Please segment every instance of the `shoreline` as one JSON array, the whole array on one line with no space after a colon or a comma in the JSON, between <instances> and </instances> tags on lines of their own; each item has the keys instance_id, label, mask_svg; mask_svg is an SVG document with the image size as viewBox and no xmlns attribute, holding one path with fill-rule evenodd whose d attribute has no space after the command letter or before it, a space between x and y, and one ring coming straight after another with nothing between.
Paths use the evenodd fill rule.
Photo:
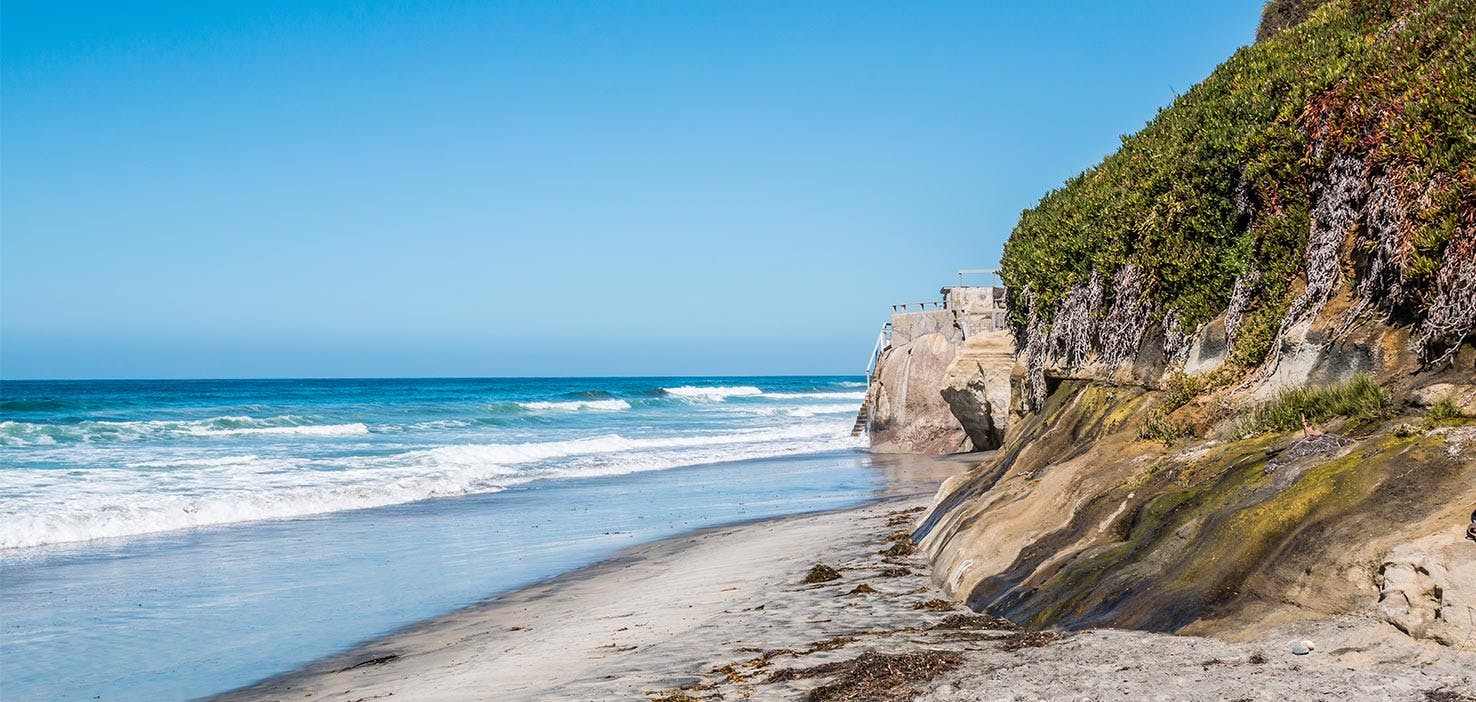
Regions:
<instances>
[{"instance_id":1,"label":"shoreline","mask_svg":"<svg viewBox=\"0 0 1476 702\"><path fill-rule=\"evenodd\" d=\"M246 686L199 699L208 701L275 699L279 695L319 683L336 674L394 662L382 660L388 656L398 660L406 656L407 641L449 630L461 628L472 622L486 626L513 615L513 608L556 597L564 590L581 585L598 584L598 580L614 572L639 565L680 559L704 540L716 536L729 536L755 528L783 528L787 522L844 515L869 508L908 504L922 500L920 496L881 495L857 505L777 517L765 517L706 527L630 546L601 561L558 574L528 585L490 596L485 600L407 625L312 662L295 670L273 676ZM534 628L513 625L506 627L510 632L530 631ZM314 699L323 699L319 694L313 694Z\"/></svg>"},{"instance_id":2,"label":"shoreline","mask_svg":"<svg viewBox=\"0 0 1476 702\"><path fill-rule=\"evenodd\" d=\"M867 499L847 506L773 517L759 517L699 528L632 545L598 561L487 597L483 600L395 628L287 671L267 677L244 686L196 698L204 700L277 699L278 692L327 677L368 661L404 655L397 649L402 641L443 628L459 627L466 619L487 620L497 610L521 599L542 597L634 563L678 561L695 542L717 535L750 528L780 528L788 521L839 515L901 502L926 504L944 479L979 460L979 454L959 454L943 456L922 456L906 454L871 454L871 465L887 483Z\"/></svg>"},{"instance_id":3,"label":"shoreline","mask_svg":"<svg viewBox=\"0 0 1476 702\"><path fill-rule=\"evenodd\" d=\"M544 627L526 624L548 615L537 609L584 604L586 594L601 594L612 586L608 580L624 580L623 574L636 569L641 580L653 576L652 569L685 562L699 555L707 541L745 542L760 532L785 535L800 521L826 532L857 517L920 510L931 497L931 491L917 491L904 495L882 495L857 505L800 514L756 519L704 528L631 546L606 559L395 630L293 670L243 687L199 699L213 702L282 699L308 696L312 699L372 699L385 693L422 699L487 699L474 694L467 697L440 694L432 679L432 690L421 689L412 683L404 689L364 690L358 686L378 687L406 673L423 677L433 669L446 669L442 661L416 661L440 653L442 647L424 645L431 639L485 637L501 634L535 634ZM497 699L597 699L578 695L560 696L554 688L512 690L500 689L492 695ZM636 695L692 682L691 673L656 673L651 679L655 687L621 690L619 694ZM631 651L618 644L609 650L617 655ZM723 585L718 592L738 592L741 588ZM398 668L411 663L414 670ZM615 633L630 627L614 627Z\"/></svg>"},{"instance_id":4,"label":"shoreline","mask_svg":"<svg viewBox=\"0 0 1476 702\"><path fill-rule=\"evenodd\" d=\"M558 700L647 699L659 702L730 699L1030 700L1043 699L1297 699L1348 696L1372 700L1419 700L1431 690L1476 694L1476 657L1410 644L1397 635L1370 638L1370 621L1342 619L1273 633L1249 642L1130 631L1025 632L942 599L923 554L912 551L907 536L933 492L914 488L910 494L886 496L852 507L705 528L630 547L608 559L405 627L284 674L203 699L216 701L413 699L420 700ZM1317 639L1317 653L1296 657L1287 645L1294 635ZM834 578L805 582L817 563L835 568Z\"/></svg>"}]
</instances>

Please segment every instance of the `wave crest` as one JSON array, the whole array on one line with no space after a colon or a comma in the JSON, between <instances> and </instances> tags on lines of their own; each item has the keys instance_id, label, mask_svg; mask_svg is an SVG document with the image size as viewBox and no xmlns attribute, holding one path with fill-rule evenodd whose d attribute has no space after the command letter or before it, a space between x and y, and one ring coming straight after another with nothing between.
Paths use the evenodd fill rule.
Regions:
<instances>
[{"instance_id":1,"label":"wave crest","mask_svg":"<svg viewBox=\"0 0 1476 702\"><path fill-rule=\"evenodd\" d=\"M671 388L662 388L662 392L666 395L692 401L721 402L730 397L751 397L763 395L763 391L753 386L680 386Z\"/></svg>"},{"instance_id":2,"label":"wave crest","mask_svg":"<svg viewBox=\"0 0 1476 702\"><path fill-rule=\"evenodd\" d=\"M630 403L624 400L616 399L595 399L591 400L547 401L519 402L519 406L530 411L557 411L570 412L583 411L606 412L620 411L632 409Z\"/></svg>"},{"instance_id":3,"label":"wave crest","mask_svg":"<svg viewBox=\"0 0 1476 702\"><path fill-rule=\"evenodd\" d=\"M8 421L0 422L0 446L20 446L80 442L122 442L161 438L231 436L258 434L268 435L328 437L367 434L371 430L362 422L339 424L313 424L298 416L284 415L265 419L245 416L228 416L194 420L87 421L60 424Z\"/></svg>"},{"instance_id":4,"label":"wave crest","mask_svg":"<svg viewBox=\"0 0 1476 702\"><path fill-rule=\"evenodd\" d=\"M538 479L593 477L718 462L790 455L860 446L849 434L849 421L738 430L729 433L642 437L609 434L546 442L463 444L411 450L394 454L311 459L258 455L214 456L202 447L192 456L132 462L127 467L68 470L20 468L0 472L0 493L21 496L0 503L0 549L22 548L253 521L290 518L399 504L434 498L492 492Z\"/></svg>"},{"instance_id":5,"label":"wave crest","mask_svg":"<svg viewBox=\"0 0 1476 702\"><path fill-rule=\"evenodd\" d=\"M856 391L849 392L782 392L764 393L764 397L775 399L807 399L864 400L866 392Z\"/></svg>"}]
</instances>

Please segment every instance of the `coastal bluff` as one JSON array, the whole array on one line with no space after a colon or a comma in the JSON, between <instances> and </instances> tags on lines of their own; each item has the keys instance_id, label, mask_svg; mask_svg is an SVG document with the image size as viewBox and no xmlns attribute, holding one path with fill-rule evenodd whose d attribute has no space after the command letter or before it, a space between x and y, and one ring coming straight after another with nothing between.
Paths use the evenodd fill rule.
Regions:
<instances>
[{"instance_id":1,"label":"coastal bluff","mask_svg":"<svg viewBox=\"0 0 1476 702\"><path fill-rule=\"evenodd\" d=\"M1476 73L1476 8L1469 3L1343 1L1318 4L1234 56L1105 159L1024 212L1001 258L998 328L970 334L958 303L892 315L892 342L880 355L868 394L874 450L934 453L989 450L970 468L946 481L913 531L943 592L977 611L1033 628L1121 628L1245 639L1275 632L1344 631L1350 665L1391 639L1445 649L1476 650L1476 542L1465 539L1476 498L1476 187L1469 174L1476 146L1458 137L1473 126L1438 104L1470 104Z\"/></svg>"},{"instance_id":2,"label":"coastal bluff","mask_svg":"<svg viewBox=\"0 0 1476 702\"><path fill-rule=\"evenodd\" d=\"M895 305L877 348L864 407L872 450L881 453L943 454L997 449L1008 425L1011 368L1015 364L1010 336L1004 328L1005 289L996 285L964 286L964 270L959 285L942 288L940 302Z\"/></svg>"}]
</instances>

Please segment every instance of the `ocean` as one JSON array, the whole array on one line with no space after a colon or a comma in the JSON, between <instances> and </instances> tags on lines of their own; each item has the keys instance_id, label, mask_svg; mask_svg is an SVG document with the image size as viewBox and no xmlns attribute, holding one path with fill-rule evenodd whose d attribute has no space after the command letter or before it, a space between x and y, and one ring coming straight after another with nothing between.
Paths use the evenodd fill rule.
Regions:
<instances>
[{"instance_id":1,"label":"ocean","mask_svg":"<svg viewBox=\"0 0 1476 702\"><path fill-rule=\"evenodd\" d=\"M704 526L847 506L873 497L883 484L850 428L865 387L859 377L107 381L6 381L0 393L0 697L6 700L186 700L245 685L406 625L597 561L625 547Z\"/></svg>"}]
</instances>

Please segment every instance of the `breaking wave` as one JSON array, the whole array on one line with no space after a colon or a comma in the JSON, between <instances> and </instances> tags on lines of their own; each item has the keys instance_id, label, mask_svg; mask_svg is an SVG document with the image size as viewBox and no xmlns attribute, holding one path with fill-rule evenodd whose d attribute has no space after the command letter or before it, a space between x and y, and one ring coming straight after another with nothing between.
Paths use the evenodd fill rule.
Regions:
<instances>
[{"instance_id":1,"label":"breaking wave","mask_svg":"<svg viewBox=\"0 0 1476 702\"><path fill-rule=\"evenodd\" d=\"M15 421L0 422L0 446L22 446L78 442L121 442L163 438L240 436L256 434L265 435L322 437L349 436L369 433L368 425L360 422L337 424L313 424L300 417L287 415L263 419L241 416L230 416L199 420L107 421L85 421L73 423L34 423Z\"/></svg>"},{"instance_id":2,"label":"breaking wave","mask_svg":"<svg viewBox=\"0 0 1476 702\"><path fill-rule=\"evenodd\" d=\"M596 399L594 400L547 401L524 402L518 403L522 408L532 411L591 411L606 412L619 411L631 409L630 403L624 400L614 399Z\"/></svg>"},{"instance_id":3,"label":"breaking wave","mask_svg":"<svg viewBox=\"0 0 1476 702\"><path fill-rule=\"evenodd\" d=\"M763 395L763 391L756 387L750 386L714 386L710 387L696 386L681 386L670 388L662 388L662 392L669 396L690 400L713 402L720 402L729 397L751 397Z\"/></svg>"},{"instance_id":4,"label":"breaking wave","mask_svg":"<svg viewBox=\"0 0 1476 702\"><path fill-rule=\"evenodd\" d=\"M816 422L792 426L735 430L726 433L632 438L613 433L558 441L450 445L382 455L308 459L253 454L240 456L184 455L125 463L125 467L76 470L17 468L0 472L0 494L18 496L0 503L0 549L13 549L263 520L291 518L406 503L435 498L493 492L538 479L612 475L724 461L773 457L858 446L847 430L850 422Z\"/></svg>"},{"instance_id":5,"label":"breaking wave","mask_svg":"<svg viewBox=\"0 0 1476 702\"><path fill-rule=\"evenodd\" d=\"M811 399L860 400L865 398L866 392L798 392L788 393L784 392L764 393L764 397L776 399Z\"/></svg>"}]
</instances>

